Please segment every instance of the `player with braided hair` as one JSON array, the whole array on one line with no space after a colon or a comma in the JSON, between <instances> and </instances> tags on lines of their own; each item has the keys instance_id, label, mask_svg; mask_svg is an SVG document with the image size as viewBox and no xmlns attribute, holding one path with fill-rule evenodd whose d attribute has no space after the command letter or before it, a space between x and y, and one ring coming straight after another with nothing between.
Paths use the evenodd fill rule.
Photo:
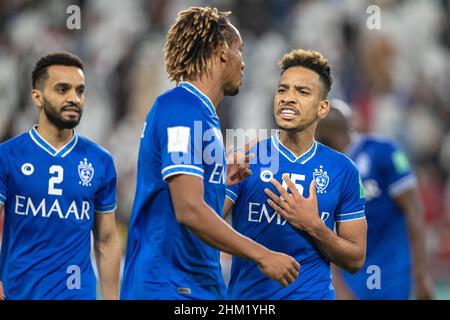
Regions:
<instances>
[{"instance_id":1,"label":"player with braided hair","mask_svg":"<svg viewBox=\"0 0 450 320\"><path fill-rule=\"evenodd\" d=\"M243 44L239 32L228 20L229 12L220 12L214 8L192 7L180 13L174 25L169 30L165 47L165 67L170 79L177 83L177 87L164 93L157 98L146 119L140 145L136 193L129 229L121 298L126 299L226 299L226 291L221 272L219 249L236 256L255 262L263 274L285 286L295 281L300 265L290 256L269 250L235 231L221 219L226 186L238 183L252 173L248 169L249 154L239 153L247 163L230 163L225 155L219 120L215 110L225 94L231 96L238 93L242 78L244 65L241 54ZM230 159L237 159L236 154L231 154Z\"/></svg>"}]
</instances>

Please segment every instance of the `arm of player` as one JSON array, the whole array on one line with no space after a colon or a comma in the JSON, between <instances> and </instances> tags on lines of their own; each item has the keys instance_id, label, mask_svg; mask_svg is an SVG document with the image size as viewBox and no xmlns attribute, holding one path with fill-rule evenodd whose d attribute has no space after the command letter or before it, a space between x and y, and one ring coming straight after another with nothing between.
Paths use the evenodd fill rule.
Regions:
<instances>
[{"instance_id":1,"label":"arm of player","mask_svg":"<svg viewBox=\"0 0 450 320\"><path fill-rule=\"evenodd\" d=\"M231 209L234 204L230 199L226 197L225 200L223 210L223 218L224 220L227 219L228 216L231 211Z\"/></svg>"},{"instance_id":2,"label":"arm of player","mask_svg":"<svg viewBox=\"0 0 450 320\"><path fill-rule=\"evenodd\" d=\"M274 179L270 180L282 197L281 198L268 189L264 191L270 198L268 202L270 206L287 220L293 226L309 234L318 248L325 257L340 267L352 273L357 272L363 265L365 260L367 224L365 219L354 220L343 223L337 223L337 234L328 228L322 221L319 216L316 190L314 180L311 181L309 198L304 198L298 191L296 187L286 174L282 176L292 194L290 194L284 189L279 182Z\"/></svg>"},{"instance_id":3,"label":"arm of player","mask_svg":"<svg viewBox=\"0 0 450 320\"><path fill-rule=\"evenodd\" d=\"M356 298L351 290L345 282L343 278L341 269L335 265L331 263L333 289L334 288L335 289L336 299L337 300L355 300Z\"/></svg>"},{"instance_id":4,"label":"arm of player","mask_svg":"<svg viewBox=\"0 0 450 320\"><path fill-rule=\"evenodd\" d=\"M98 213L96 212L93 232L94 238L94 252L96 260L104 299L107 300L117 300L119 292L119 283L120 257L121 257L119 240L115 223L115 213Z\"/></svg>"},{"instance_id":5,"label":"arm of player","mask_svg":"<svg viewBox=\"0 0 450 320\"><path fill-rule=\"evenodd\" d=\"M295 281L298 276L300 265L291 257L282 253L272 251L237 232L232 228L222 219L204 202L203 195L204 192L202 179L193 175L181 174L170 177L168 181L172 201L176 215L177 221L187 227L203 241L212 246L220 250L238 257L254 261L265 275L285 286Z\"/></svg>"},{"instance_id":6,"label":"arm of player","mask_svg":"<svg viewBox=\"0 0 450 320\"><path fill-rule=\"evenodd\" d=\"M433 285L431 277L428 272L427 265L427 260L425 242L424 215L417 188L413 187L401 193L394 198L394 201L399 208L405 213L412 252L413 264L412 263L415 289L417 299L433 299Z\"/></svg>"}]
</instances>

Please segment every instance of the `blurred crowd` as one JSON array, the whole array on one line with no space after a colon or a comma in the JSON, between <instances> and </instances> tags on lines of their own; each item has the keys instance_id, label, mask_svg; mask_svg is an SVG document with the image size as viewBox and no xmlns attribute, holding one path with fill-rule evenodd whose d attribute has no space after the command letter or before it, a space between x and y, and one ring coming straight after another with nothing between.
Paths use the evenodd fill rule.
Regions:
<instances>
[{"instance_id":1,"label":"blurred crowd","mask_svg":"<svg viewBox=\"0 0 450 320\"><path fill-rule=\"evenodd\" d=\"M450 77L450 0L326 0L322 1L292 0L226 0L218 1L136 0L122 1L98 0L0 0L0 142L29 129L37 120L37 113L30 100L32 64L42 55L53 50L66 50L78 55L84 60L87 83L85 113L77 131L107 148L114 156L118 178L118 221L124 239L133 201L139 140L145 116L158 94L172 86L168 81L163 67L163 50L166 32L175 20L177 12L192 5L211 5L225 11L232 11L231 21L240 29L244 44L245 74L239 96L225 99L219 109L223 128L274 128L272 109L273 97L280 72L276 64L282 54L293 48L320 50L331 62L335 81L329 97L346 100L355 112L355 127L362 132L374 131L397 138L409 156L417 174L426 215L428 248L434 276L450 281ZM81 10L81 29L69 30L66 25L68 5L77 4ZM376 5L380 10L379 30L368 28L368 21L372 13L367 11L368 5Z\"/></svg>"}]
</instances>

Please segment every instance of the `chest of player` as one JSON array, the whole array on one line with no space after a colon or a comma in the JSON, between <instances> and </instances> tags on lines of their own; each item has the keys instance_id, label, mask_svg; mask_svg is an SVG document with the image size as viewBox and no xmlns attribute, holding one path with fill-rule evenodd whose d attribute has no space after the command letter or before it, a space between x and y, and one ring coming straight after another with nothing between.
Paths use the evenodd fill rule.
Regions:
<instances>
[{"instance_id":1,"label":"chest of player","mask_svg":"<svg viewBox=\"0 0 450 320\"><path fill-rule=\"evenodd\" d=\"M93 219L95 195L101 184L102 168L98 161L82 155L71 154L64 158L60 157L53 157L46 154L30 157L22 161L16 161L10 164L10 178L8 182L8 199L10 211L16 219L40 219L56 221L71 221L91 223Z\"/></svg>"},{"instance_id":2,"label":"chest of player","mask_svg":"<svg viewBox=\"0 0 450 320\"><path fill-rule=\"evenodd\" d=\"M206 118L203 122L201 144L202 142L201 151L202 149L201 159L204 170L204 182L206 187L224 189L226 182L226 165L224 144L219 122L217 118ZM193 141L198 142L198 138Z\"/></svg>"},{"instance_id":3,"label":"chest of player","mask_svg":"<svg viewBox=\"0 0 450 320\"><path fill-rule=\"evenodd\" d=\"M318 164L308 163L304 165L281 160L278 168L266 168L262 166L256 165L252 167L253 174L243 186L240 194L243 201L239 204L245 211L247 215L247 222L254 224L270 224L276 226L282 227L286 224L285 220L267 204L268 197L263 190L267 188L278 195L279 193L270 181L273 177L282 185L285 190L289 190L287 184L282 178L282 174L287 174L296 187L297 191L304 197L309 197L309 189L311 181L314 180L316 185L318 205L318 213L321 219L328 227L333 228L335 220L334 213L338 204L341 185L340 184L340 172L330 172L328 166L324 164Z\"/></svg>"}]
</instances>

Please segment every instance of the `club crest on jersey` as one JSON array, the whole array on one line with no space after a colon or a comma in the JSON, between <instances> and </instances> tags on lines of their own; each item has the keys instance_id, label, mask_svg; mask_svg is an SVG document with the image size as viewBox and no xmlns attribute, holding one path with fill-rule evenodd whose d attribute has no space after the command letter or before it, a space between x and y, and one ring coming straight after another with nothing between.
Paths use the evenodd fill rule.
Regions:
<instances>
[{"instance_id":1,"label":"club crest on jersey","mask_svg":"<svg viewBox=\"0 0 450 320\"><path fill-rule=\"evenodd\" d=\"M329 183L329 176L328 176L326 171L324 170L322 164L321 166L320 164L319 169L314 169L313 176L314 182L315 180L316 188L317 192L322 194L326 193L326 189Z\"/></svg>"},{"instance_id":2,"label":"club crest on jersey","mask_svg":"<svg viewBox=\"0 0 450 320\"><path fill-rule=\"evenodd\" d=\"M80 178L79 184L83 186L91 186L91 181L94 175L94 169L92 165L92 164L87 162L87 158L83 158L84 161L80 161L79 165L78 166L78 171Z\"/></svg>"}]
</instances>

